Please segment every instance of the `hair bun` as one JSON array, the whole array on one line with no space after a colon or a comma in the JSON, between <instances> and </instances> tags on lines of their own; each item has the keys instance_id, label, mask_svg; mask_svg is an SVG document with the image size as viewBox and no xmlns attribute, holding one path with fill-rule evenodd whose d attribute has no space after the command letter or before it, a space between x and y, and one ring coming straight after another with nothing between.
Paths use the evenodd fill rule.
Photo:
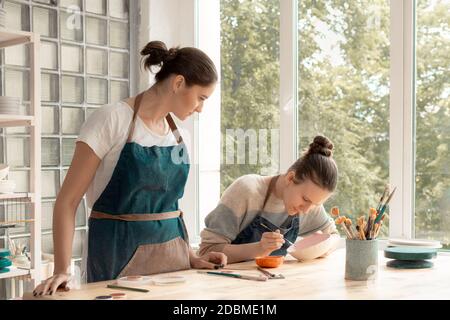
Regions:
<instances>
[{"instance_id":1,"label":"hair bun","mask_svg":"<svg viewBox=\"0 0 450 320\"><path fill-rule=\"evenodd\" d=\"M320 154L327 157L331 157L333 153L332 151L334 147L332 143L329 139L324 136L319 135L314 138L313 142L309 145L309 149L307 153L310 155L313 154Z\"/></svg>"},{"instance_id":2,"label":"hair bun","mask_svg":"<svg viewBox=\"0 0 450 320\"><path fill-rule=\"evenodd\" d=\"M166 44L161 41L151 41L142 49L140 53L142 56L146 56L145 60L144 65L146 69L150 69L151 66L160 65L169 61L173 60L176 56L179 48L172 48L168 51Z\"/></svg>"}]
</instances>

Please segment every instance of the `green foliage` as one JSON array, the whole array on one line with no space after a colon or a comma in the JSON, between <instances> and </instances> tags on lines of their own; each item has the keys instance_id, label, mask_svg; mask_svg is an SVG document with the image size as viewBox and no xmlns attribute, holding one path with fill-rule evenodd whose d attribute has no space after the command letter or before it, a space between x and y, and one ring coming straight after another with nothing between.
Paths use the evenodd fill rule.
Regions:
<instances>
[{"instance_id":1,"label":"green foliage","mask_svg":"<svg viewBox=\"0 0 450 320\"><path fill-rule=\"evenodd\" d=\"M315 135L324 134L332 140L335 146L334 156L340 171L338 190L325 206L328 210L333 206L339 206L342 213L355 218L367 213L370 207L375 207L385 184L389 179L389 121L390 15L389 1L383 0L330 0L326 1L302 0L299 4L298 34L299 38L299 105L298 126L299 154L307 147ZM433 9L427 8L429 1L419 0L417 10L417 69L416 216L415 222L417 236L438 238L445 243L449 243L450 217L450 179L448 162L450 141L449 74L449 20L450 5L448 1L440 0ZM279 0L221 0L222 82L222 133L227 129L264 129L279 128ZM263 165L230 165L222 164L222 191L239 176L249 173L262 173ZM278 162L272 168L273 174L279 170Z\"/></svg>"},{"instance_id":2,"label":"green foliage","mask_svg":"<svg viewBox=\"0 0 450 320\"><path fill-rule=\"evenodd\" d=\"M416 132L417 138L416 155L416 235L423 238L434 237L449 245L450 241L450 168L449 162L450 132L450 67L448 51L450 47L450 1L436 1L435 8L429 8L430 1L419 0L417 4L417 53L416 108L417 112L416 123Z\"/></svg>"}]
</instances>

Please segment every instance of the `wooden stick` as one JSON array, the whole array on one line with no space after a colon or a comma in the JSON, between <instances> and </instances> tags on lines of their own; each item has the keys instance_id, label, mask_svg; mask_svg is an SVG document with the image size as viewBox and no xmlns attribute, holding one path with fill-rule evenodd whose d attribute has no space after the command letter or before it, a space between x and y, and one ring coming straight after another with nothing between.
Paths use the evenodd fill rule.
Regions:
<instances>
[{"instance_id":1,"label":"wooden stick","mask_svg":"<svg viewBox=\"0 0 450 320\"><path fill-rule=\"evenodd\" d=\"M352 239L354 239L358 238L353 231L352 225L352 221L351 220L347 218L344 222L348 229L352 237Z\"/></svg>"},{"instance_id":2,"label":"wooden stick","mask_svg":"<svg viewBox=\"0 0 450 320\"><path fill-rule=\"evenodd\" d=\"M364 216L363 216L358 219L358 221L359 231L361 240L366 240L366 238L364 232L364 227L365 223L364 220Z\"/></svg>"},{"instance_id":3,"label":"wooden stick","mask_svg":"<svg viewBox=\"0 0 450 320\"><path fill-rule=\"evenodd\" d=\"M341 225L342 225L342 227L347 236L348 239L351 239L351 234L350 236L349 232L346 227L344 223L343 225L343 219L345 219L344 217L340 217L335 220L336 224Z\"/></svg>"}]
</instances>

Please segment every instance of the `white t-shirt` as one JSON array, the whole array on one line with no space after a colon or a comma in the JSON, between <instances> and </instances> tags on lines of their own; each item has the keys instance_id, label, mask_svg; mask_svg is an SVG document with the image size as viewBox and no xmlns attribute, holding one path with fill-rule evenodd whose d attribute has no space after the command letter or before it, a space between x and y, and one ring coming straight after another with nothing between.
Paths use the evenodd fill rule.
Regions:
<instances>
[{"instance_id":1,"label":"white t-shirt","mask_svg":"<svg viewBox=\"0 0 450 320\"><path fill-rule=\"evenodd\" d=\"M87 202L89 211L106 187L110 180L122 150L127 140L130 126L133 114L133 110L124 100L117 103L103 106L97 110L86 120L81 129L77 141L83 142L90 146L97 156L102 160L90 185L86 193ZM159 146L172 146L177 144L176 140L166 120L165 122L165 130L166 134L162 136L155 133L148 128L138 115L136 121L132 141L146 147ZM88 250L88 232L86 232L83 245L81 273L81 279L86 281L86 266ZM190 150L188 141L186 139L187 133L177 125L180 133L186 143L188 150Z\"/></svg>"},{"instance_id":2,"label":"white t-shirt","mask_svg":"<svg viewBox=\"0 0 450 320\"><path fill-rule=\"evenodd\" d=\"M86 193L88 207L91 208L104 190L109 182L122 150L128 137L129 129L133 114L133 110L125 101L120 101L114 104L104 106L95 111L86 121L82 127L77 142L80 141L89 145L98 157L102 160L90 185ZM176 139L165 120L165 130L166 134L162 136L155 133L148 128L139 116L136 119L136 123L132 140L142 146L150 147L153 146L169 146L176 145ZM184 132L179 128L181 134L184 138Z\"/></svg>"}]
</instances>

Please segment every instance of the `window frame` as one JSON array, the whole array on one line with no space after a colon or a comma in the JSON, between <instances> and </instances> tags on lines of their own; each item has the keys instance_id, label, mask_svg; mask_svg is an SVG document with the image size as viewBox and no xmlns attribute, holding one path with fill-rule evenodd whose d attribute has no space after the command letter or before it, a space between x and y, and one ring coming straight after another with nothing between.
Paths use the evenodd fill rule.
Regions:
<instances>
[{"instance_id":1,"label":"window frame","mask_svg":"<svg viewBox=\"0 0 450 320\"><path fill-rule=\"evenodd\" d=\"M389 237L414 239L415 159L415 76L416 72L415 55L415 13L416 0L402 0L400 1L390 1L390 21L391 25L390 36L390 86L389 119L390 123L389 132L390 143L389 148L389 185L398 187L390 205L390 214ZM298 12L298 0L280 0L280 69L280 142L280 172L284 171L298 158L297 141L297 130L302 130L298 126L297 120L298 108L298 34L297 30ZM198 151L201 147L202 138L201 132L206 129L210 132L220 132L220 122L210 121L212 117L202 115L199 120L200 136L195 135L194 150ZM202 19L207 6L204 0L196 0L196 30L196 44L201 48L203 43L213 39L198 31L201 25L198 19ZM206 181L202 175L202 156L199 160L200 169L196 177L197 183L220 184L220 178ZM197 221L209 213L201 211L196 211ZM208 192L208 197L218 201L220 197L215 193L211 195ZM201 203L200 193L195 193L194 198L197 203ZM216 39L221 37L219 29ZM220 61L216 65L220 71ZM198 232L194 235L198 239ZM204 126L205 121L208 125Z\"/></svg>"}]
</instances>

